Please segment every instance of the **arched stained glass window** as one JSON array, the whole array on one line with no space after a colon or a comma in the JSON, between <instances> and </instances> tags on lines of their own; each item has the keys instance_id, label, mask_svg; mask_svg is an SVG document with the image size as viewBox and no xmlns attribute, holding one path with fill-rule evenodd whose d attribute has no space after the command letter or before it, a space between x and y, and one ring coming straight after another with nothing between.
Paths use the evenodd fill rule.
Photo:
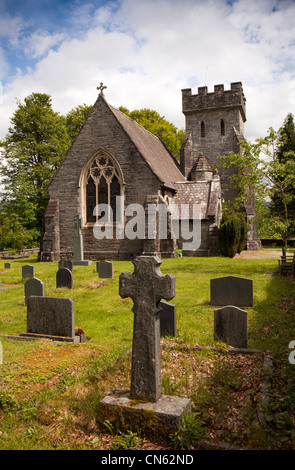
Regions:
<instances>
[{"instance_id":1,"label":"arched stained glass window","mask_svg":"<svg viewBox=\"0 0 295 470\"><path fill-rule=\"evenodd\" d=\"M98 204L107 204L112 210L112 219L110 218L110 214L108 214L108 221L116 221L116 196L121 196L121 186L119 172L111 158L107 155L103 153L99 153L92 161L86 173L86 223L95 223L100 217L93 211ZM101 216L105 216L103 213Z\"/></svg>"}]
</instances>

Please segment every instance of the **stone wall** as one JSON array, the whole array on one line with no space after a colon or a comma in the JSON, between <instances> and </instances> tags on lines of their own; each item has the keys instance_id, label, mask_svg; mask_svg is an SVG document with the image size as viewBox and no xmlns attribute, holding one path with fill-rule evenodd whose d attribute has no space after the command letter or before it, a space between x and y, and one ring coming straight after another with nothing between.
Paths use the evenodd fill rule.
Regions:
<instances>
[{"instance_id":1,"label":"stone wall","mask_svg":"<svg viewBox=\"0 0 295 470\"><path fill-rule=\"evenodd\" d=\"M9 250L1 251L0 254L0 259L9 259L26 258L30 257L32 255L37 255L39 251L39 248L25 249L27 248L19 250L14 254L10 254Z\"/></svg>"}]
</instances>

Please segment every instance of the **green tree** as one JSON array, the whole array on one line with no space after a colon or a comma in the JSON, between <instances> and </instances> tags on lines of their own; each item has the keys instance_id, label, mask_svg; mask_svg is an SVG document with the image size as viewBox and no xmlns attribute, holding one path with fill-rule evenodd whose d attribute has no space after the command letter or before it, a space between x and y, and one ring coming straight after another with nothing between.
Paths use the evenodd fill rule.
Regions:
<instances>
[{"instance_id":1,"label":"green tree","mask_svg":"<svg viewBox=\"0 0 295 470\"><path fill-rule=\"evenodd\" d=\"M290 112L284 121L283 126L279 130L278 134L278 138L277 153L279 161L282 163L289 159L288 152L292 151L295 156L295 130L294 117Z\"/></svg>"},{"instance_id":2,"label":"green tree","mask_svg":"<svg viewBox=\"0 0 295 470\"><path fill-rule=\"evenodd\" d=\"M270 212L275 218L280 219L281 214L288 212L288 218L295 220L295 187L293 186L291 181L289 187L288 184L290 177L288 170L285 176L284 172L278 177L277 186L279 191L274 191L271 198ZM283 125L279 130L278 137L278 141L276 151L278 163L283 170L285 165L287 171L290 166L290 162L295 162L295 128L293 115L289 113L286 118ZM288 201L286 198L281 196L282 191L281 186L284 186L284 193L288 193ZM295 234L294 227L290 227L290 231L289 235L291 236Z\"/></svg>"},{"instance_id":3,"label":"green tree","mask_svg":"<svg viewBox=\"0 0 295 470\"><path fill-rule=\"evenodd\" d=\"M29 232L35 243L42 227L42 219L48 200L47 186L70 145L71 140L65 127L65 119L52 109L51 98L48 94L33 93L24 99L24 103L17 101L17 108L11 119L11 125L5 138L0 144L3 150L0 168L1 182L3 189L1 204L2 209L1 213L2 217L17 221L24 230Z\"/></svg>"},{"instance_id":4,"label":"green tree","mask_svg":"<svg viewBox=\"0 0 295 470\"><path fill-rule=\"evenodd\" d=\"M92 108L92 107L93 106L84 104L76 107L71 110L65 117L65 124L68 134L72 140L74 139L82 127L88 115Z\"/></svg>"},{"instance_id":5,"label":"green tree","mask_svg":"<svg viewBox=\"0 0 295 470\"><path fill-rule=\"evenodd\" d=\"M119 110L125 114L138 123L153 134L160 138L172 156L179 160L180 150L182 144L185 136L185 130L179 130L171 123L165 119L165 117L161 116L157 111L145 108L140 110L129 111L127 108L120 106Z\"/></svg>"},{"instance_id":6,"label":"green tree","mask_svg":"<svg viewBox=\"0 0 295 470\"><path fill-rule=\"evenodd\" d=\"M283 254L285 251L288 238L294 229L294 218L289 209L290 205L294 204L295 176L295 153L291 151L283 152L283 158L280 157L277 151L281 142L279 133L270 128L265 138L256 139L253 144L245 140L240 143L242 150L241 154L230 153L226 156L219 156L220 165L227 169L235 167L237 172L229 178L230 185L238 190L238 196L231 202L225 203L224 207L224 211L231 214L241 211L245 203L255 200L256 208L260 217L260 223L264 221L267 223L268 229L272 234L279 234L283 242ZM271 201L274 199L278 200L281 206L281 211L269 218L270 212L267 208L264 201Z\"/></svg>"}]
</instances>

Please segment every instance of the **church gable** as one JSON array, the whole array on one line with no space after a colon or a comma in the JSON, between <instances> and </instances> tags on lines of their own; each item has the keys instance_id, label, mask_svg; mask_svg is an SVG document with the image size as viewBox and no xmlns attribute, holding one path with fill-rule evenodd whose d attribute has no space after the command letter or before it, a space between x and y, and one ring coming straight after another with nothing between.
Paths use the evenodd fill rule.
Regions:
<instances>
[{"instance_id":1,"label":"church gable","mask_svg":"<svg viewBox=\"0 0 295 470\"><path fill-rule=\"evenodd\" d=\"M124 150L124 145L130 140L134 146L134 150L131 159L133 159L132 164L139 163L134 161L134 151L138 153L149 167L160 183L168 188L174 188L174 183L178 181L184 181L185 179L174 160L158 137L155 136L123 113L108 104L104 97L100 94L83 126L61 164L48 188L50 192L53 185L58 185L61 178L64 182L64 173L68 171L69 167L76 171L78 179L81 172L88 159L100 148L104 148L112 153L119 160Z\"/></svg>"},{"instance_id":2,"label":"church gable","mask_svg":"<svg viewBox=\"0 0 295 470\"><path fill-rule=\"evenodd\" d=\"M58 201L59 209L59 217L55 218L59 222L60 252L61 256L71 256L73 249L73 240L74 234L73 219L77 214L81 217L85 256L91 259L97 259L107 253L109 257L118 258L130 257L130 253L141 253L143 249L143 240L97 240L94 236L93 227L102 215L93 209L101 204L108 204L111 209L107 215L107 223L115 225L118 210L116 205L117 197L121 195L120 212L130 204L139 204L144 208L148 196L158 196L164 187L174 191L174 180L185 180L173 159L160 140L119 111L109 105L104 97L100 95L49 186L50 201ZM44 254L43 259L50 257Z\"/></svg>"}]
</instances>

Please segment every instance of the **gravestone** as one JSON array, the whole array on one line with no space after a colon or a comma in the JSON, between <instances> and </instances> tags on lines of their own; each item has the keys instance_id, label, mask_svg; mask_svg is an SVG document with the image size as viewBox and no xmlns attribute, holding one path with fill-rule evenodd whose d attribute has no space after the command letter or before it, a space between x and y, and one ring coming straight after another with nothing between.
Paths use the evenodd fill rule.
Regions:
<instances>
[{"instance_id":1,"label":"gravestone","mask_svg":"<svg viewBox=\"0 0 295 470\"><path fill-rule=\"evenodd\" d=\"M113 276L113 263L108 261L102 260L104 261L97 262L96 265L99 278L112 278Z\"/></svg>"},{"instance_id":2,"label":"gravestone","mask_svg":"<svg viewBox=\"0 0 295 470\"><path fill-rule=\"evenodd\" d=\"M5 263L4 266L5 269L11 269L11 264L9 263Z\"/></svg>"},{"instance_id":3,"label":"gravestone","mask_svg":"<svg viewBox=\"0 0 295 470\"><path fill-rule=\"evenodd\" d=\"M80 216L76 215L73 220L73 225L75 230L73 242L73 248L74 254L73 265L80 265L84 266L91 265L93 261L90 261L84 260L83 238L82 232L81 227L82 229L82 221Z\"/></svg>"},{"instance_id":4,"label":"gravestone","mask_svg":"<svg viewBox=\"0 0 295 470\"><path fill-rule=\"evenodd\" d=\"M35 296L30 296L27 300L27 332L22 334L25 336L37 336L74 342L80 342L80 338L75 333L74 303L72 299L64 298L45 297Z\"/></svg>"},{"instance_id":5,"label":"gravestone","mask_svg":"<svg viewBox=\"0 0 295 470\"><path fill-rule=\"evenodd\" d=\"M64 268L68 268L72 273L73 269L73 261L71 260L64 259L66 260L60 260L58 264L58 269Z\"/></svg>"},{"instance_id":6,"label":"gravestone","mask_svg":"<svg viewBox=\"0 0 295 470\"><path fill-rule=\"evenodd\" d=\"M247 348L247 312L238 308L234 306L229 305L219 309L214 310L214 335L216 340L220 340L235 347L240 348Z\"/></svg>"},{"instance_id":7,"label":"gravestone","mask_svg":"<svg viewBox=\"0 0 295 470\"><path fill-rule=\"evenodd\" d=\"M25 265L23 266L22 267L22 279L33 278L35 277L35 267L31 265Z\"/></svg>"},{"instance_id":8,"label":"gravestone","mask_svg":"<svg viewBox=\"0 0 295 470\"><path fill-rule=\"evenodd\" d=\"M27 280L24 287L25 293L25 302L27 305L27 299L31 296L44 296L45 292L44 285L42 281L36 278L32 278Z\"/></svg>"},{"instance_id":9,"label":"gravestone","mask_svg":"<svg viewBox=\"0 0 295 470\"><path fill-rule=\"evenodd\" d=\"M159 306L163 309L160 312L160 335L163 336L167 335L176 336L176 306L167 302L163 301L161 301Z\"/></svg>"},{"instance_id":10,"label":"gravestone","mask_svg":"<svg viewBox=\"0 0 295 470\"><path fill-rule=\"evenodd\" d=\"M119 282L119 294L122 298L131 297L133 301L134 322L133 327L133 337L131 375L131 387L130 392L116 390L100 402L100 419L106 420L110 415L114 416L114 410L118 409L118 420L123 406L124 410L124 418L131 429L140 419L140 428L147 428L151 415L158 420L156 426L174 431L179 428L181 419L184 414L191 411L191 399L161 395L161 367L160 360L161 356L160 343L160 310L159 303L162 299L171 300L175 294L175 277L171 274L163 275L160 270L161 259L156 256L138 256L133 260L134 273L125 272L120 275Z\"/></svg>"},{"instance_id":11,"label":"gravestone","mask_svg":"<svg viewBox=\"0 0 295 470\"><path fill-rule=\"evenodd\" d=\"M216 278L210 280L210 301L212 306L225 306L230 305L242 307L253 307L253 280L245 278L233 276L227 276L225 277Z\"/></svg>"},{"instance_id":12,"label":"gravestone","mask_svg":"<svg viewBox=\"0 0 295 470\"><path fill-rule=\"evenodd\" d=\"M65 287L71 289L73 286L73 276L71 271L67 268L62 268L58 270L56 274L56 287L59 288Z\"/></svg>"},{"instance_id":13,"label":"gravestone","mask_svg":"<svg viewBox=\"0 0 295 470\"><path fill-rule=\"evenodd\" d=\"M158 304L162 298L169 300L173 298L175 294L175 277L171 274L163 275L160 270L161 260L155 256L138 256L133 262L135 268L134 273L125 272L120 275L119 284L119 294L122 298L131 297L134 303L132 310L134 314L133 341L132 354L131 385L131 395L139 397L143 397L151 401L157 401L161 395L160 345L160 320Z\"/></svg>"}]
</instances>

